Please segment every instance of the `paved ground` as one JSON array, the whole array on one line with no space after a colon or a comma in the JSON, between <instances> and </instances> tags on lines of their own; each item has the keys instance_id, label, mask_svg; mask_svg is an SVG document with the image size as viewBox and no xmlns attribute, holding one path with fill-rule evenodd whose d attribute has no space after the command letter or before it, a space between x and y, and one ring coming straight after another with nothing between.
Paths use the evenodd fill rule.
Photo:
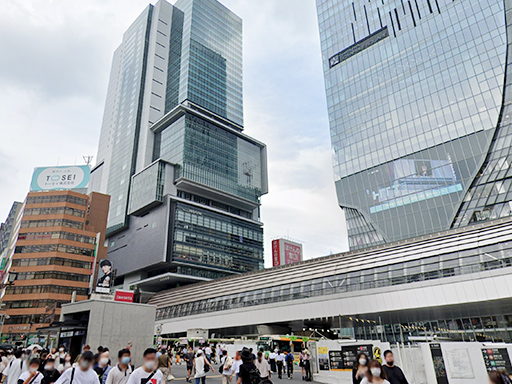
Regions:
<instances>
[{"instance_id":1,"label":"paved ground","mask_svg":"<svg viewBox=\"0 0 512 384\"><path fill-rule=\"evenodd\" d=\"M293 379L288 379L286 375L283 376L283 379L278 379L277 374L273 374L271 379L273 384L298 384L300 383L305 384L306 382L302 381L301 374L301 370L299 366L294 366L295 372ZM172 365L172 373L176 378L176 382L186 383L185 379L186 379L187 374L185 365ZM215 371L207 373L206 384L221 384L221 376L218 372L219 365L214 365ZM236 384L233 376L231 384ZM193 384L196 383L192 377Z\"/></svg>"}]
</instances>

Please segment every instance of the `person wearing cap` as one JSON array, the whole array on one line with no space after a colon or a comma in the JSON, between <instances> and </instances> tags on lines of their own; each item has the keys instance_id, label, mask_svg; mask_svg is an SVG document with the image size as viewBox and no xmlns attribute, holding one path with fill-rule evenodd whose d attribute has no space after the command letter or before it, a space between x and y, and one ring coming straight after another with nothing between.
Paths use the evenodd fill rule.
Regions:
<instances>
[{"instance_id":1,"label":"person wearing cap","mask_svg":"<svg viewBox=\"0 0 512 384\"><path fill-rule=\"evenodd\" d=\"M108 260L102 260L100 263L100 268L102 269L103 275L98 279L97 283L97 287L110 288L112 281L112 265L110 261Z\"/></svg>"},{"instance_id":2,"label":"person wearing cap","mask_svg":"<svg viewBox=\"0 0 512 384\"><path fill-rule=\"evenodd\" d=\"M100 382L97 374L92 368L94 357L93 353L90 351L85 351L82 355L78 365L78 367L74 367L70 369L65 370L55 384L100 384Z\"/></svg>"},{"instance_id":3,"label":"person wearing cap","mask_svg":"<svg viewBox=\"0 0 512 384\"><path fill-rule=\"evenodd\" d=\"M209 367L213 372L213 367L204 355L203 351L200 348L197 352L193 365L194 365L195 375L194 374L195 379L195 383L198 384L200 383L205 384L206 380L206 376L207 372L206 367L209 366Z\"/></svg>"}]
</instances>

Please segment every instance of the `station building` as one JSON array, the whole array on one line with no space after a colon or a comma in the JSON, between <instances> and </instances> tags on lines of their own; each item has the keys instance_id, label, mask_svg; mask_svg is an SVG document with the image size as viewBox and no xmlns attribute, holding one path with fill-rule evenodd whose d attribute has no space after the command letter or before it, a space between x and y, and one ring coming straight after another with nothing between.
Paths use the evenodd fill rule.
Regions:
<instances>
[{"instance_id":1,"label":"station building","mask_svg":"<svg viewBox=\"0 0 512 384\"><path fill-rule=\"evenodd\" d=\"M148 303L157 305L156 326L164 337L183 337L188 329L205 328L217 337L266 334L287 334L325 336L331 338L379 339L390 343L434 339L455 340L498 341L510 342L512 338L512 288L510 284L512 269L512 218L502 218L497 220L360 250L343 253L161 292L151 298Z\"/></svg>"}]
</instances>

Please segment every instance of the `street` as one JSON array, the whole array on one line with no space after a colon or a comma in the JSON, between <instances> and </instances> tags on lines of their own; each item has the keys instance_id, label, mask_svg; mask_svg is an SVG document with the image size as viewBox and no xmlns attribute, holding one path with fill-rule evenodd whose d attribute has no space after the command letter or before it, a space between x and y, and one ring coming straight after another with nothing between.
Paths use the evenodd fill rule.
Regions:
<instances>
[{"instance_id":1,"label":"street","mask_svg":"<svg viewBox=\"0 0 512 384\"><path fill-rule=\"evenodd\" d=\"M294 375L293 379L289 380L286 375L283 375L283 379L278 379L277 374L274 374L271 379L274 384L283 383L304 383L301 378L301 370L299 366L294 366ZM187 374L185 365L179 365L173 364L172 369L172 373L174 377L176 377L175 381L185 382ZM215 372L209 372L207 376L207 384L221 384L221 376L218 372L219 365L214 365ZM235 378L233 377L231 384L235 384ZM192 377L193 383L195 383L194 379Z\"/></svg>"}]
</instances>

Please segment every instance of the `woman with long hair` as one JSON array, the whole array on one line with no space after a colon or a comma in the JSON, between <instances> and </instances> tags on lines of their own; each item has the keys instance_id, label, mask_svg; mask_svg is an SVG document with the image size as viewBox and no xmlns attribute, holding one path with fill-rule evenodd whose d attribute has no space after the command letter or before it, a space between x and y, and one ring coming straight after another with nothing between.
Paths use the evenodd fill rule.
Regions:
<instances>
[{"instance_id":1,"label":"woman with long hair","mask_svg":"<svg viewBox=\"0 0 512 384\"><path fill-rule=\"evenodd\" d=\"M368 370L365 376L361 382L361 384L370 384L368 383L377 384L390 384L380 362L376 360L371 360L368 365Z\"/></svg>"},{"instance_id":2,"label":"woman with long hair","mask_svg":"<svg viewBox=\"0 0 512 384\"><path fill-rule=\"evenodd\" d=\"M362 352L357 355L357 357L352 372L353 384L360 384L363 379L366 375L368 371L368 365L369 359L366 353Z\"/></svg>"}]
</instances>

